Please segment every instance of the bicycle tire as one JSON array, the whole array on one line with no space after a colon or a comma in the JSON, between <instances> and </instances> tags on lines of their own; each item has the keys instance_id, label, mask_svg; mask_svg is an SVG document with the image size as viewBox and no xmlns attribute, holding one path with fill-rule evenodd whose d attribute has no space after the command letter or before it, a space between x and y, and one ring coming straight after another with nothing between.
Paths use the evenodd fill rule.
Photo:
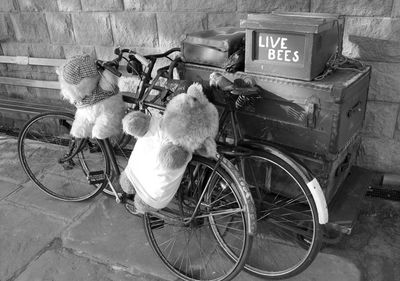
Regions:
<instances>
[{"instance_id":1,"label":"bicycle tire","mask_svg":"<svg viewBox=\"0 0 400 281\"><path fill-rule=\"evenodd\" d=\"M257 233L254 238L252 249L244 269L248 272L259 277L274 279L280 279L292 277L304 271L313 261L319 252L321 246L323 229L318 220L318 211L313 197L302 177L284 160L268 152L253 149L251 154L233 160L241 172L251 190L257 211Z\"/></svg>"},{"instance_id":2,"label":"bicycle tire","mask_svg":"<svg viewBox=\"0 0 400 281\"><path fill-rule=\"evenodd\" d=\"M245 263L251 247L255 225L254 203L244 180L231 170L232 166L226 159L222 160L215 173L211 172L215 166L216 162L212 160L195 155L188 165L183 180L174 200L168 206L170 213L174 213L177 219L189 218L192 214L196 203L201 202L200 211L196 213L195 217L191 222L179 224L163 219L155 214L144 214L144 227L147 238L152 248L169 270L175 275L184 280L211 280L215 281L230 280L236 276L242 269ZM235 243L234 247L236 254L233 258L221 250L221 245L214 233L216 229L223 232ZM223 222L229 218L234 218L235 227L230 220L227 225ZM228 198L232 200L229 205L225 205ZM204 197L200 196L204 190Z\"/></svg>"},{"instance_id":3,"label":"bicycle tire","mask_svg":"<svg viewBox=\"0 0 400 281\"><path fill-rule=\"evenodd\" d=\"M73 146L75 140L69 133L74 118L73 114L66 112L47 112L38 115L29 120L25 125L19 135L18 140L18 153L20 162L24 170L31 180L43 191L47 194L57 199L64 201L82 201L93 197L100 193L107 183L105 179L110 173L110 166L103 142L94 139L87 141L80 151L70 160L60 163L60 159L65 159L65 155L77 148ZM97 173L97 176L105 180L99 179L96 183L90 184L87 178L90 172ZM93 151L92 143L97 145L99 149Z\"/></svg>"}]
</instances>

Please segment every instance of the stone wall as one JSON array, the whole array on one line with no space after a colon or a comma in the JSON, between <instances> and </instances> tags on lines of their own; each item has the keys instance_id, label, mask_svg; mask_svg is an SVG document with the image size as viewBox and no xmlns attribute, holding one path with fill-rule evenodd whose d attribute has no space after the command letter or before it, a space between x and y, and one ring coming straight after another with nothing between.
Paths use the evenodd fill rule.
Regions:
<instances>
[{"instance_id":1,"label":"stone wall","mask_svg":"<svg viewBox=\"0 0 400 281\"><path fill-rule=\"evenodd\" d=\"M78 53L87 52L104 59L112 57L113 46L129 47L144 53L161 51L171 47L177 46L185 33L229 25L239 25L239 19L244 17L248 12L294 11L338 13L346 16L344 40L344 52L347 56L359 59L373 67L366 117L363 132L363 155L359 159L359 165L379 170L400 173L400 4L400 0L217 0L0 0L0 31L1 53L8 56L27 55L35 57L66 58ZM0 65L0 73L7 72L8 76L46 79L54 80L54 69L32 67L28 68L23 66ZM42 99L52 99L59 94L50 90L46 91L22 87L15 87L0 85L0 94L35 100Z\"/></svg>"}]
</instances>

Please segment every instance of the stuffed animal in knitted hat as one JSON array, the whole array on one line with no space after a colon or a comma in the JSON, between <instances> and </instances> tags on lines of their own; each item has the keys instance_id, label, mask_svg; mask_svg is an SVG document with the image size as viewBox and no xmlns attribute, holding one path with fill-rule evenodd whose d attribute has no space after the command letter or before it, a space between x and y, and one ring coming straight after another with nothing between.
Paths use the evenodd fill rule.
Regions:
<instances>
[{"instance_id":1,"label":"stuffed animal in knitted hat","mask_svg":"<svg viewBox=\"0 0 400 281\"><path fill-rule=\"evenodd\" d=\"M95 59L88 55L78 55L73 57L57 70L60 83L62 96L77 108L74 121L70 133L71 135L77 138L83 138L90 137L102 139L118 134L122 131L121 121L124 113L124 104L118 88L118 77L107 70L102 71L97 68Z\"/></svg>"},{"instance_id":2,"label":"stuffed animal in knitted hat","mask_svg":"<svg viewBox=\"0 0 400 281\"><path fill-rule=\"evenodd\" d=\"M206 157L216 157L216 145L215 138L218 131L218 112L216 108L206 97L200 84L196 83L190 86L187 91L172 98L168 104L162 117L153 116L137 111L127 114L122 121L124 131L129 134L135 136L137 140L127 166L121 175L120 180L121 187L127 194L135 194L135 206L139 214L151 210L164 208L175 195L187 165L195 151Z\"/></svg>"}]
</instances>

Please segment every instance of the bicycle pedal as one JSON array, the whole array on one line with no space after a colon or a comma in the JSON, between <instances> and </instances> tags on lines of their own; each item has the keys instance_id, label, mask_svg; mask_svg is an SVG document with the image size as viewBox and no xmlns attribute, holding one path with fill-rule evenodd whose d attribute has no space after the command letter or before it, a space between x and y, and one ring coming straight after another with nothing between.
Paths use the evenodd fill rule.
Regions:
<instances>
[{"instance_id":1,"label":"bicycle pedal","mask_svg":"<svg viewBox=\"0 0 400 281\"><path fill-rule=\"evenodd\" d=\"M106 176L104 172L105 171L90 171L87 176L87 181L88 179L89 184L98 184L102 183L106 180Z\"/></svg>"},{"instance_id":2,"label":"bicycle pedal","mask_svg":"<svg viewBox=\"0 0 400 281\"><path fill-rule=\"evenodd\" d=\"M73 160L69 160L69 161L64 162L61 164L64 170L72 170L74 168L75 164Z\"/></svg>"},{"instance_id":3,"label":"bicycle pedal","mask_svg":"<svg viewBox=\"0 0 400 281\"><path fill-rule=\"evenodd\" d=\"M165 221L157 217L151 216L149 216L150 224L151 229L154 230L163 228L165 224Z\"/></svg>"},{"instance_id":4,"label":"bicycle pedal","mask_svg":"<svg viewBox=\"0 0 400 281\"><path fill-rule=\"evenodd\" d=\"M131 214L139 217L142 217L143 215L142 213L138 212L137 211L134 205L129 203L126 203L125 206L126 210Z\"/></svg>"}]
</instances>

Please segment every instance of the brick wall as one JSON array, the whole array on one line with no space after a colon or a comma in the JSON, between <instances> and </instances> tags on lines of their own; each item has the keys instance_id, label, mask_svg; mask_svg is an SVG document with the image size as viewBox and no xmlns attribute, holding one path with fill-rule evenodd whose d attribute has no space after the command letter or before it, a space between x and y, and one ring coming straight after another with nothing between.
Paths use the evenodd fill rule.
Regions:
<instances>
[{"instance_id":1,"label":"brick wall","mask_svg":"<svg viewBox=\"0 0 400 281\"><path fill-rule=\"evenodd\" d=\"M113 46L134 48L143 53L148 53L160 51L177 46L185 33L229 25L237 25L247 12L293 11L338 13L346 16L344 46L345 55L359 59L373 67L366 117L363 132L364 155L358 159L360 165L384 171L400 173L400 0L217 0L0 0L0 53L11 56L20 55L27 55L35 57L66 58L78 53L90 53L102 59L111 58ZM4 66L0 67L0 73L6 72L9 76L46 79L54 80L54 69L29 67L33 74L23 66ZM15 87L0 85L0 93L27 99L52 99L59 94L50 90L46 91L21 87Z\"/></svg>"}]
</instances>

